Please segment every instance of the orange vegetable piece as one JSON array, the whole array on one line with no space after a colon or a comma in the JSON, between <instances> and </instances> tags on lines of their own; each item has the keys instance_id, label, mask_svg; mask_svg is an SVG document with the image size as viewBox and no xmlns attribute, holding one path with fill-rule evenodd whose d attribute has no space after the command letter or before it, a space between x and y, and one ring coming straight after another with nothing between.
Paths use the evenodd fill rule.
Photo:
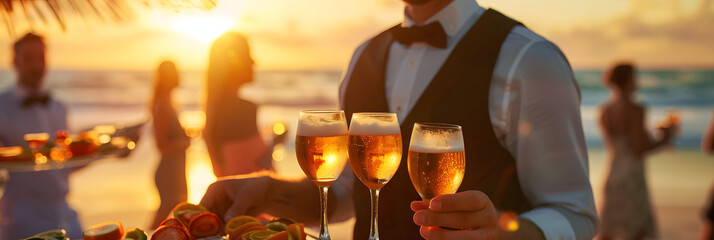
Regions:
<instances>
[{"instance_id":1,"label":"orange vegetable piece","mask_svg":"<svg viewBox=\"0 0 714 240\"><path fill-rule=\"evenodd\" d=\"M119 222L106 222L100 224L94 225L86 229L83 233L83 240L121 240L124 236L124 230L122 224Z\"/></svg>"},{"instance_id":2,"label":"orange vegetable piece","mask_svg":"<svg viewBox=\"0 0 714 240\"><path fill-rule=\"evenodd\" d=\"M190 240L192 239L188 232L182 227L170 225L166 225L158 227L151 237L151 240Z\"/></svg>"},{"instance_id":3,"label":"orange vegetable piece","mask_svg":"<svg viewBox=\"0 0 714 240\"><path fill-rule=\"evenodd\" d=\"M174 226L185 227L179 220L173 217L170 217L161 222L159 226L169 225L170 226Z\"/></svg>"},{"instance_id":4,"label":"orange vegetable piece","mask_svg":"<svg viewBox=\"0 0 714 240\"><path fill-rule=\"evenodd\" d=\"M251 216L246 215L242 215L242 216L235 217L231 219L226 223L225 228L225 233L229 233L235 230L239 227L245 224L253 222L259 223L259 221L255 218Z\"/></svg>"},{"instance_id":5,"label":"orange vegetable piece","mask_svg":"<svg viewBox=\"0 0 714 240\"><path fill-rule=\"evenodd\" d=\"M305 240L307 236L304 230L304 225L301 223L299 223L289 224L287 232L289 233L292 238L292 239Z\"/></svg>"},{"instance_id":6,"label":"orange vegetable piece","mask_svg":"<svg viewBox=\"0 0 714 240\"><path fill-rule=\"evenodd\" d=\"M192 236L196 238L200 238L214 236L219 235L221 231L222 224L219 218L215 214L208 212L203 212L191 215L190 219L188 222L188 228L189 232Z\"/></svg>"},{"instance_id":7,"label":"orange vegetable piece","mask_svg":"<svg viewBox=\"0 0 714 240\"><path fill-rule=\"evenodd\" d=\"M263 230L267 230L267 228L261 224L252 222L253 223L248 223L243 225L239 227L235 230L229 233L229 236L230 240L232 240L241 239L243 235L249 233L253 231Z\"/></svg>"}]
</instances>

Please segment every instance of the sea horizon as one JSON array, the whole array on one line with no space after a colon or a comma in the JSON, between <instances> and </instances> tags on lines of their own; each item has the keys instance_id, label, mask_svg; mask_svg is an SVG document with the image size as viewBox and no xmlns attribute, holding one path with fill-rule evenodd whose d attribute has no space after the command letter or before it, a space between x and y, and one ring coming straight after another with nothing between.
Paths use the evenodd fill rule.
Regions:
<instances>
[{"instance_id":1,"label":"sea horizon","mask_svg":"<svg viewBox=\"0 0 714 240\"><path fill-rule=\"evenodd\" d=\"M152 92L154 77L152 71L104 70L49 70L46 76L47 80L46 87L70 109L70 129L75 130L85 129L97 124L110 124L114 122L129 123L149 120L146 109ZM699 148L702 133L708 123L714 103L714 68L695 70L639 70L637 99L648 108L648 126L651 128L670 111L677 111L682 115L683 121L681 135L674 144L679 148L694 149ZM301 108L337 108L337 88L342 75L340 70L316 70L266 70L256 71L255 82L241 89L240 93L243 98L253 101L265 110L259 117L261 124L266 125L278 119L292 123L290 113ZM602 70L575 70L575 76L581 91L581 112L588 148L602 148L600 132L597 122L598 106L607 100L610 91L602 86ZM180 111L201 111L203 106L205 73L201 71L182 71L181 76L181 86L173 97ZM0 69L0 91L9 87L14 81L14 72Z\"/></svg>"}]
</instances>

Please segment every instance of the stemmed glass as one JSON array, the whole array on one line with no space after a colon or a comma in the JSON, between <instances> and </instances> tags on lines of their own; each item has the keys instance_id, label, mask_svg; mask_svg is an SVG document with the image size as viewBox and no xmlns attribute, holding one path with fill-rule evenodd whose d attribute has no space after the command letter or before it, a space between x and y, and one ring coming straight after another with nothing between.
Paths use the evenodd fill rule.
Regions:
<instances>
[{"instance_id":1,"label":"stemmed glass","mask_svg":"<svg viewBox=\"0 0 714 240\"><path fill-rule=\"evenodd\" d=\"M47 157L42 154L40 150L41 147L45 146L48 141L50 137L48 133L29 133L24 135L25 140L32 151L34 159L36 165L41 165L47 163Z\"/></svg>"},{"instance_id":2,"label":"stemmed glass","mask_svg":"<svg viewBox=\"0 0 714 240\"><path fill-rule=\"evenodd\" d=\"M445 194L454 194L458 189L463 179L465 170L465 161L464 144L462 130L460 126L451 124L433 123L415 123L410 142L408 157L408 171L413 185L424 201L428 201L437 196Z\"/></svg>"},{"instance_id":3,"label":"stemmed glass","mask_svg":"<svg viewBox=\"0 0 714 240\"><path fill-rule=\"evenodd\" d=\"M370 240L375 240L379 239L378 228L378 202L380 189L389 182L397 170L400 164L402 155L402 141L399 123L395 113L354 113L352 118L349 130L349 162L351 167L355 174L366 187L370 189L371 203L371 210Z\"/></svg>"},{"instance_id":4,"label":"stemmed glass","mask_svg":"<svg viewBox=\"0 0 714 240\"><path fill-rule=\"evenodd\" d=\"M344 169L347 162L348 148L348 131L344 111L312 111L304 110L300 111L295 148L298 162L306 176L316 184L320 190L320 200L321 210L320 214L321 222L319 240L325 240L330 239L327 223L327 199L329 186L336 180Z\"/></svg>"}]
</instances>

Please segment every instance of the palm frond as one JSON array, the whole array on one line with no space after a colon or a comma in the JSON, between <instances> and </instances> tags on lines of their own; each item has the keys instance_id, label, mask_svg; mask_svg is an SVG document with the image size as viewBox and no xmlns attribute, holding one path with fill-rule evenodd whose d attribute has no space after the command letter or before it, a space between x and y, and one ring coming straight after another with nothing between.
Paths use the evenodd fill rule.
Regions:
<instances>
[{"instance_id":1,"label":"palm frond","mask_svg":"<svg viewBox=\"0 0 714 240\"><path fill-rule=\"evenodd\" d=\"M47 24L54 22L64 31L68 29L66 18L70 16L78 16L85 20L96 19L102 21L109 19L120 22L132 19L137 8L160 9L165 9L175 11L181 11L191 9L196 9L206 11L212 10L216 5L216 0L0 0L0 16L10 35L15 36L15 26L21 21L27 22L31 29L34 28L35 22L39 19L42 23Z\"/></svg>"}]
</instances>

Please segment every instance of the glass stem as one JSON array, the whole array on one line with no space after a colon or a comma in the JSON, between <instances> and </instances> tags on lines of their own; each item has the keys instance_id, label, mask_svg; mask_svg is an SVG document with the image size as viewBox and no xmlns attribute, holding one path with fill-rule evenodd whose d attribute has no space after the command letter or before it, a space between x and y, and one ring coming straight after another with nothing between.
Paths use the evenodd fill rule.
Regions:
<instances>
[{"instance_id":1,"label":"glass stem","mask_svg":"<svg viewBox=\"0 0 714 240\"><path fill-rule=\"evenodd\" d=\"M320 229L320 234L318 239L321 240L331 240L328 228L327 211L327 202L329 186L320 186L320 221L321 224Z\"/></svg>"},{"instance_id":2,"label":"glass stem","mask_svg":"<svg viewBox=\"0 0 714 240\"><path fill-rule=\"evenodd\" d=\"M370 189L371 205L372 212L371 213L370 235L369 240L379 240L378 225L378 211L379 193L380 189Z\"/></svg>"}]
</instances>

